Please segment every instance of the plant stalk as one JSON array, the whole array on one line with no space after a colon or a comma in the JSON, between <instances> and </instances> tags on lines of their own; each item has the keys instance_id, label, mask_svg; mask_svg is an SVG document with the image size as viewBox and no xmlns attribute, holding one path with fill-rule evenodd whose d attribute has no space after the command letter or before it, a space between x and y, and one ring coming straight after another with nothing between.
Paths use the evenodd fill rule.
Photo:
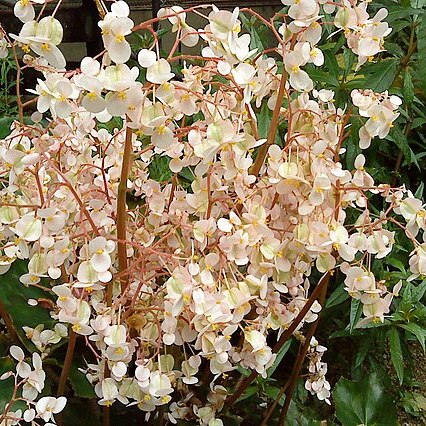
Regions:
<instances>
[{"instance_id":1,"label":"plant stalk","mask_svg":"<svg viewBox=\"0 0 426 426\"><path fill-rule=\"evenodd\" d=\"M276 354L292 335L298 326L304 318L315 301L319 298L324 287L326 288L330 277L330 272L328 271L321 279L315 288L300 312L291 324L288 329L284 331L280 338L273 348L273 352ZM227 408L231 407L238 399L252 382L259 374L254 370L250 375L243 380L235 392L226 399L225 404Z\"/></svg>"},{"instance_id":2,"label":"plant stalk","mask_svg":"<svg viewBox=\"0 0 426 426\"><path fill-rule=\"evenodd\" d=\"M0 316L3 320L5 324L11 339L11 340L19 345L20 344L20 340L12 321L6 309L1 301L0 302Z\"/></svg>"},{"instance_id":3,"label":"plant stalk","mask_svg":"<svg viewBox=\"0 0 426 426\"><path fill-rule=\"evenodd\" d=\"M284 70L281 76L279 89L278 91L276 103L270 125L268 134L267 141L259 148L255 162L250 170L250 175L258 176L258 175L266 157L269 147L274 143L278 126L280 115L281 107L285 92L285 87L287 79L287 75Z\"/></svg>"},{"instance_id":4,"label":"plant stalk","mask_svg":"<svg viewBox=\"0 0 426 426\"><path fill-rule=\"evenodd\" d=\"M77 335L70 327L70 332L68 345L66 354L63 367L60 378L57 391L57 395L60 396L64 394L65 387L67 380L69 376L69 372L71 367L75 349Z\"/></svg>"},{"instance_id":5,"label":"plant stalk","mask_svg":"<svg viewBox=\"0 0 426 426\"><path fill-rule=\"evenodd\" d=\"M310 327L305 337L305 340L303 344L296 360L290 377L288 383L286 394L285 402L280 414L280 418L278 424L280 426L284 426L284 424L288 411L300 373L304 361L307 353L309 349L311 340L314 335L320 319L320 314L314 323ZM324 281L325 283L321 290L321 293L318 299L320 304L323 306L327 290L327 288L330 278L330 274L327 274Z\"/></svg>"},{"instance_id":6,"label":"plant stalk","mask_svg":"<svg viewBox=\"0 0 426 426\"><path fill-rule=\"evenodd\" d=\"M132 130L127 126L126 132L120 180L118 188L117 201L117 227L118 249L118 253L119 273L121 273L127 269L127 248L126 244L127 232L126 234L127 226L127 208L126 204L127 186L127 182L129 174L132 157ZM128 284L128 279L127 275L123 274L121 280L121 289L123 293L126 289ZM108 298L112 297L112 293L107 296L108 297ZM111 290L112 291L112 287L110 284Z\"/></svg>"}]
</instances>

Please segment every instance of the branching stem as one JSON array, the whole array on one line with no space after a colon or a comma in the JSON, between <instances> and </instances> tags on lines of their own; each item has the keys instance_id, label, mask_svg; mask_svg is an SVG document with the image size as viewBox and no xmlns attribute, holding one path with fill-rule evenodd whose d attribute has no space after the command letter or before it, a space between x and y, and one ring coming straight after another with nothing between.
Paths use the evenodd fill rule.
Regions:
<instances>
[{"instance_id":1,"label":"branching stem","mask_svg":"<svg viewBox=\"0 0 426 426\"><path fill-rule=\"evenodd\" d=\"M273 352L277 353L293 334L308 312L315 301L319 298L324 287L327 287L330 275L328 271L321 279L315 288L305 304L295 319L291 324L288 329L284 331L280 338L273 348ZM259 374L254 370L250 375L245 378L235 392L226 399L225 404L228 408L234 404L252 382Z\"/></svg>"}]
</instances>

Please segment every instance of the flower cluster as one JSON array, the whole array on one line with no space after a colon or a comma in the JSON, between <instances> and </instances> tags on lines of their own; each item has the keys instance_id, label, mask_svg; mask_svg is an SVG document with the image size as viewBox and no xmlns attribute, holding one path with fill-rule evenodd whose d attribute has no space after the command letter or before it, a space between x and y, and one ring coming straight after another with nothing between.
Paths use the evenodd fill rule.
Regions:
<instances>
[{"instance_id":1,"label":"flower cluster","mask_svg":"<svg viewBox=\"0 0 426 426\"><path fill-rule=\"evenodd\" d=\"M351 94L353 104L358 108L360 116L368 118L365 124L359 129L359 144L360 148L365 149L369 147L373 138L377 136L381 139L385 138L393 126L393 122L398 118L399 113L395 112L402 103L401 99L398 96L390 95L386 92L378 94L370 90L354 90Z\"/></svg>"},{"instance_id":2,"label":"flower cluster","mask_svg":"<svg viewBox=\"0 0 426 426\"><path fill-rule=\"evenodd\" d=\"M66 64L65 58L57 46L62 42L63 34L63 30L62 26L58 20L52 16L46 16L39 21L33 20L34 16L31 13L32 18L26 21L18 35L11 34L11 37L17 41L24 53L30 53L31 49L41 60L39 65L49 65L54 68L63 69ZM33 5L27 0L20 0L16 5L25 2L27 7Z\"/></svg>"},{"instance_id":3,"label":"flower cluster","mask_svg":"<svg viewBox=\"0 0 426 426\"><path fill-rule=\"evenodd\" d=\"M53 330L26 328L27 335L43 354L68 333L82 337L95 356L85 371L102 405L109 406L116 401L137 406L148 415L164 411L171 422L195 419L202 425L221 426L220 414L230 390L226 380L235 380L237 367L249 368L265 378L276 357L273 345L292 325L300 335L307 323L315 322L322 308L320 302L309 303L319 276L328 277L339 267L349 296L362 301L364 317L358 326L384 319L400 286L392 290L371 273L370 263L391 253L395 234L390 228L392 210L406 221L406 231L415 246L410 262L413 278L426 273L426 248L415 239L426 230L423 204L404 188L377 185L364 167L366 160L362 153L356 158L354 171L345 169L341 160L351 110L336 106L333 91L318 88L303 66L322 66L324 57L320 49L324 13L334 14L337 29L343 29L359 64L382 50L382 38L389 32L383 10L370 20L366 2L333 4L314 0L285 0L285 21L280 14L269 27L276 40L275 57L250 49L251 37L243 32L238 10L226 11L212 7L203 30L196 30L186 23L188 11L175 7L160 10L157 20L170 22L177 41L167 58L161 57L157 39L136 53L140 67L126 65L132 50L126 38L132 31L153 31L150 22L134 26L124 1L115 2L99 24L106 50L96 58L85 57L76 71L64 72L65 61L56 47L62 39L62 26L52 15L36 20L17 6L26 22L14 42L26 52L32 51L38 57L24 60L42 74L34 91L38 111L30 124L14 121L9 135L0 141L0 272L5 274L15 260L28 260L28 272L19 279L26 286L54 282L48 289L55 300L51 315L58 323ZM384 138L398 115L399 98L388 94L354 90L351 102L367 120L360 132L360 148L367 148L374 137ZM327 366L320 360L325 349L313 339L309 352L309 374L305 388L327 402L331 388L325 377ZM15 376L24 379L25 397L32 400L41 390L43 377L36 354L34 371L25 363L22 351L12 349L19 366ZM31 413L45 420L63 408L64 399L40 399ZM368 202L372 193L382 198L389 207L376 217ZM202 41L201 54L175 55L179 42L192 48ZM260 108L271 120L268 132L260 122ZM164 178L154 175L160 164L165 164ZM198 395L197 390L209 381L208 394ZM287 123L282 135L276 135L279 123ZM114 116L116 127L109 125Z\"/></svg>"},{"instance_id":4,"label":"flower cluster","mask_svg":"<svg viewBox=\"0 0 426 426\"><path fill-rule=\"evenodd\" d=\"M51 349L50 346L57 344L64 338L68 337L68 330L66 326L62 323L58 323L54 326L53 330L49 329L45 329L43 324L39 325L35 328L24 326L23 329L26 333L26 337L33 343L40 352L42 358L46 357L50 353ZM38 302L35 300L28 302L34 306Z\"/></svg>"},{"instance_id":5,"label":"flower cluster","mask_svg":"<svg viewBox=\"0 0 426 426\"><path fill-rule=\"evenodd\" d=\"M43 421L46 426L51 426L55 424L54 415L60 413L64 408L67 402L66 398L62 396L58 398L51 396L38 397L45 387L45 381L46 375L43 369L41 357L36 353L32 354L32 365L25 361L25 355L22 349L17 346L11 346L10 350L10 354L17 363L14 371L9 371L5 373L0 377L0 381L9 380L14 379L14 386L13 397L0 416L1 424L10 425L22 424L21 421L30 422L37 420ZM14 411L10 411L15 401L21 401L25 403L27 407L24 412L20 409Z\"/></svg>"},{"instance_id":6,"label":"flower cluster","mask_svg":"<svg viewBox=\"0 0 426 426\"><path fill-rule=\"evenodd\" d=\"M349 47L358 57L358 63L357 68L367 61L372 59L378 53L384 50L384 38L391 33L392 29L389 26L387 22L381 22L388 16L388 11L384 8L380 9L372 19L367 10L368 2L352 2L344 0L342 7L340 7L335 16L334 23L336 27L343 30Z\"/></svg>"},{"instance_id":7,"label":"flower cluster","mask_svg":"<svg viewBox=\"0 0 426 426\"><path fill-rule=\"evenodd\" d=\"M309 375L305 383L305 387L312 395L316 395L319 400L324 400L327 404L331 404L329 398L331 394L330 391L331 387L325 376L327 372L327 364L322 361L322 356L327 349L323 346L319 345L317 340L313 337L311 340L307 356L309 360Z\"/></svg>"}]
</instances>

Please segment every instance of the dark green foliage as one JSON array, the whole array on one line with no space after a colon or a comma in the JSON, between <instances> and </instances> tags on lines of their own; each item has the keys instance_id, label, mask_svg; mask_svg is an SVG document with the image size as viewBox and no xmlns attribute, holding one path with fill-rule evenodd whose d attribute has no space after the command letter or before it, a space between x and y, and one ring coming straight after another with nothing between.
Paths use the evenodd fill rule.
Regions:
<instances>
[{"instance_id":1,"label":"dark green foliage","mask_svg":"<svg viewBox=\"0 0 426 426\"><path fill-rule=\"evenodd\" d=\"M339 380L334 389L333 396L336 408L336 416L343 426L357 426L361 424L368 426L392 426L397 424L395 403L391 395L385 389L379 378L376 374L369 374L357 383L343 378Z\"/></svg>"},{"instance_id":2,"label":"dark green foliage","mask_svg":"<svg viewBox=\"0 0 426 426\"><path fill-rule=\"evenodd\" d=\"M28 299L46 299L50 297L50 294L34 286L28 287L24 286L19 280L20 276L28 272L26 262L16 260L12 265L11 268L7 274L1 276L0 281L0 300L10 317L17 333L23 344L31 351L35 350L33 343L27 338L25 332L21 327L28 326L34 328L40 324L44 324L46 328L53 329L55 322L49 314L49 310L39 305L33 307L28 305Z\"/></svg>"}]
</instances>

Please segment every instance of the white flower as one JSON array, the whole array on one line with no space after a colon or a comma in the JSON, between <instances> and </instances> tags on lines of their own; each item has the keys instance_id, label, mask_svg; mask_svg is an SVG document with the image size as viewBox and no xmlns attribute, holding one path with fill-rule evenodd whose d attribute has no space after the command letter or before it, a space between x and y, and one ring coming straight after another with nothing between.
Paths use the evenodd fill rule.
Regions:
<instances>
[{"instance_id":1,"label":"white flower","mask_svg":"<svg viewBox=\"0 0 426 426\"><path fill-rule=\"evenodd\" d=\"M37 353L33 353L32 360L34 370L29 373L23 386L22 391L22 396L27 399L34 400L38 394L42 392L44 385L46 375L43 370L41 356Z\"/></svg>"},{"instance_id":2,"label":"white flower","mask_svg":"<svg viewBox=\"0 0 426 426\"><path fill-rule=\"evenodd\" d=\"M245 339L252 347L252 352L255 352L260 350L266 347L266 339L264 335L260 332L256 330L251 330L244 333Z\"/></svg>"},{"instance_id":3,"label":"white flower","mask_svg":"<svg viewBox=\"0 0 426 426\"><path fill-rule=\"evenodd\" d=\"M339 255L345 260L351 262L354 258L356 252L354 248L348 245L349 237L348 233L345 227L339 224L334 230L330 231L330 238L334 249L338 251Z\"/></svg>"},{"instance_id":4,"label":"white flower","mask_svg":"<svg viewBox=\"0 0 426 426\"><path fill-rule=\"evenodd\" d=\"M167 375L163 374L158 371L153 371L155 372L151 372L150 378L149 391L152 396L159 397L165 396L173 392L173 387L172 389L170 380Z\"/></svg>"},{"instance_id":5,"label":"white flower","mask_svg":"<svg viewBox=\"0 0 426 426\"><path fill-rule=\"evenodd\" d=\"M327 175L323 174L315 177L314 183L311 194L310 193L309 199L310 203L315 206L322 204L325 198L326 193L331 187L331 183Z\"/></svg>"},{"instance_id":6,"label":"white flower","mask_svg":"<svg viewBox=\"0 0 426 426\"><path fill-rule=\"evenodd\" d=\"M166 59L162 58L150 65L147 69L146 77L149 82L157 84L161 84L165 83L174 77L174 73L171 73L171 68L169 64Z\"/></svg>"},{"instance_id":7,"label":"white flower","mask_svg":"<svg viewBox=\"0 0 426 426\"><path fill-rule=\"evenodd\" d=\"M149 385L150 373L151 373L149 369L145 366L139 365L138 367L137 365L135 372L135 376L138 382L138 384L141 388L145 388Z\"/></svg>"},{"instance_id":8,"label":"white flower","mask_svg":"<svg viewBox=\"0 0 426 426\"><path fill-rule=\"evenodd\" d=\"M21 217L21 218L16 224L15 229L15 233L21 238L26 241L32 242L37 241L40 237L42 233L42 224L41 220L35 217L34 213L28 213Z\"/></svg>"},{"instance_id":9,"label":"white flower","mask_svg":"<svg viewBox=\"0 0 426 426\"><path fill-rule=\"evenodd\" d=\"M256 68L252 65L244 63L240 63L233 71L232 69L232 74L236 83L239 85L244 86L248 85L252 82L254 77L256 74Z\"/></svg>"},{"instance_id":10,"label":"white flower","mask_svg":"<svg viewBox=\"0 0 426 426\"><path fill-rule=\"evenodd\" d=\"M127 16L129 9L126 3L122 1L113 4L111 13L106 13L104 20L99 22L98 24L102 32L102 37L106 49L111 60L118 64L124 63L129 60L131 53L131 49L129 43L125 40L125 36L129 35L134 25L133 21Z\"/></svg>"},{"instance_id":11,"label":"white flower","mask_svg":"<svg viewBox=\"0 0 426 426\"><path fill-rule=\"evenodd\" d=\"M0 424L0 426L10 426L19 425L22 423L20 422L22 415L22 411L20 408L19 410L13 411L9 411L5 420L3 420Z\"/></svg>"},{"instance_id":12,"label":"white flower","mask_svg":"<svg viewBox=\"0 0 426 426\"><path fill-rule=\"evenodd\" d=\"M71 290L66 283L58 286L53 287L52 290L58 297L56 304L62 309L70 313L75 311L77 307L77 300L72 294Z\"/></svg>"},{"instance_id":13,"label":"white flower","mask_svg":"<svg viewBox=\"0 0 426 426\"><path fill-rule=\"evenodd\" d=\"M209 421L208 426L223 426L223 421L220 419L214 418Z\"/></svg>"},{"instance_id":14,"label":"white flower","mask_svg":"<svg viewBox=\"0 0 426 426\"><path fill-rule=\"evenodd\" d=\"M33 6L30 1L31 0L20 0L15 3L14 8L14 15L24 23L25 23L34 19L35 17L35 11Z\"/></svg>"},{"instance_id":15,"label":"white flower","mask_svg":"<svg viewBox=\"0 0 426 426\"><path fill-rule=\"evenodd\" d=\"M67 118L71 113L72 109L72 105L70 101L76 99L78 96L78 90L68 79L57 73L52 73L47 76L45 81L38 79L38 83L35 90L28 90L31 92L38 95L37 104L37 108L40 113L46 112L49 108L55 114L61 118Z\"/></svg>"},{"instance_id":16,"label":"white flower","mask_svg":"<svg viewBox=\"0 0 426 426\"><path fill-rule=\"evenodd\" d=\"M42 397L37 403L35 408L39 416L46 422L50 421L50 420L54 421L53 414L57 414L63 410L66 404L67 400L66 398L62 396L58 398L48 396L46 397Z\"/></svg>"},{"instance_id":17,"label":"white flower","mask_svg":"<svg viewBox=\"0 0 426 426\"><path fill-rule=\"evenodd\" d=\"M11 37L17 40L22 46L23 50L28 54L30 49L32 50L38 55L46 60L50 66L58 69L62 69L65 67L66 63L64 56L57 46L62 40L63 29L59 21L52 17L45 17L39 23L33 20L28 20L22 28L18 36L11 34Z\"/></svg>"},{"instance_id":18,"label":"white flower","mask_svg":"<svg viewBox=\"0 0 426 426\"><path fill-rule=\"evenodd\" d=\"M183 8L179 6L171 6L173 7L160 9L157 15L158 17L162 17L175 14L177 15L173 16L169 16L168 19L172 26L172 32L177 32L180 28L181 32L181 36L182 44L188 47L194 47L198 42L199 36L195 29L191 27L185 22L186 16Z\"/></svg>"},{"instance_id":19,"label":"white flower","mask_svg":"<svg viewBox=\"0 0 426 426\"><path fill-rule=\"evenodd\" d=\"M304 71L300 69L301 66L306 64L306 63L310 57L309 47L309 43L304 43L303 49L298 51L291 51L286 54L284 58L284 62L285 68L289 75L289 82L292 87L296 90L301 91L311 91L313 88L313 83L308 74Z\"/></svg>"},{"instance_id":20,"label":"white flower","mask_svg":"<svg viewBox=\"0 0 426 426\"><path fill-rule=\"evenodd\" d=\"M102 91L104 87L103 82L98 78L91 75L84 74L77 76L74 80L79 87L87 92L83 97L81 103L84 108L93 113L98 113L102 111L106 108L106 102L102 95Z\"/></svg>"},{"instance_id":21,"label":"white flower","mask_svg":"<svg viewBox=\"0 0 426 426\"><path fill-rule=\"evenodd\" d=\"M151 50L145 49L141 49L138 54L138 61L141 67L146 68L147 68L154 64L157 60L157 56L155 52Z\"/></svg>"},{"instance_id":22,"label":"white flower","mask_svg":"<svg viewBox=\"0 0 426 426\"><path fill-rule=\"evenodd\" d=\"M109 327L107 336L104 339L105 343L110 346L117 347L119 347L126 343L126 335L127 331L124 325L114 325Z\"/></svg>"},{"instance_id":23,"label":"white flower","mask_svg":"<svg viewBox=\"0 0 426 426\"><path fill-rule=\"evenodd\" d=\"M288 13L290 17L299 22L306 24L310 18L317 16L319 12L319 5L317 1L313 0L282 0L282 3L290 6Z\"/></svg>"},{"instance_id":24,"label":"white flower","mask_svg":"<svg viewBox=\"0 0 426 426\"><path fill-rule=\"evenodd\" d=\"M101 386L101 393L100 391L102 398L97 402L101 405L103 405L110 406L116 400L119 395L117 385L114 379L112 378L107 378L102 381Z\"/></svg>"},{"instance_id":25,"label":"white flower","mask_svg":"<svg viewBox=\"0 0 426 426\"><path fill-rule=\"evenodd\" d=\"M115 243L113 241L107 240L103 237L97 237L89 242L89 253L91 254L90 263L93 268L96 272L105 272L110 268L111 264L111 259L110 254L114 251L115 247Z\"/></svg>"},{"instance_id":26,"label":"white flower","mask_svg":"<svg viewBox=\"0 0 426 426\"><path fill-rule=\"evenodd\" d=\"M49 40L50 43L56 46L62 42L63 36L63 29L61 23L56 19L52 16L46 16L39 21L36 27L36 31L35 36L41 38Z\"/></svg>"},{"instance_id":27,"label":"white flower","mask_svg":"<svg viewBox=\"0 0 426 426\"><path fill-rule=\"evenodd\" d=\"M23 351L20 347L13 345L10 349L10 353L12 357L18 361L18 363L16 367L16 371L19 376L24 379L28 377L31 371L31 368L29 364L24 361L25 357L25 355Z\"/></svg>"},{"instance_id":28,"label":"white flower","mask_svg":"<svg viewBox=\"0 0 426 426\"><path fill-rule=\"evenodd\" d=\"M36 412L35 410L31 408L32 409L28 409L24 412L23 417L26 422L30 422L35 418Z\"/></svg>"},{"instance_id":29,"label":"white flower","mask_svg":"<svg viewBox=\"0 0 426 426\"><path fill-rule=\"evenodd\" d=\"M79 287L93 287L93 285L99 281L104 282L109 282L113 276L109 270L111 266L112 262L110 254L115 250L115 244L113 241L107 240L103 237L99 236L89 242L88 246L83 246L81 253L82 256L89 259L80 263L77 274L78 281L75 285Z\"/></svg>"}]
</instances>

